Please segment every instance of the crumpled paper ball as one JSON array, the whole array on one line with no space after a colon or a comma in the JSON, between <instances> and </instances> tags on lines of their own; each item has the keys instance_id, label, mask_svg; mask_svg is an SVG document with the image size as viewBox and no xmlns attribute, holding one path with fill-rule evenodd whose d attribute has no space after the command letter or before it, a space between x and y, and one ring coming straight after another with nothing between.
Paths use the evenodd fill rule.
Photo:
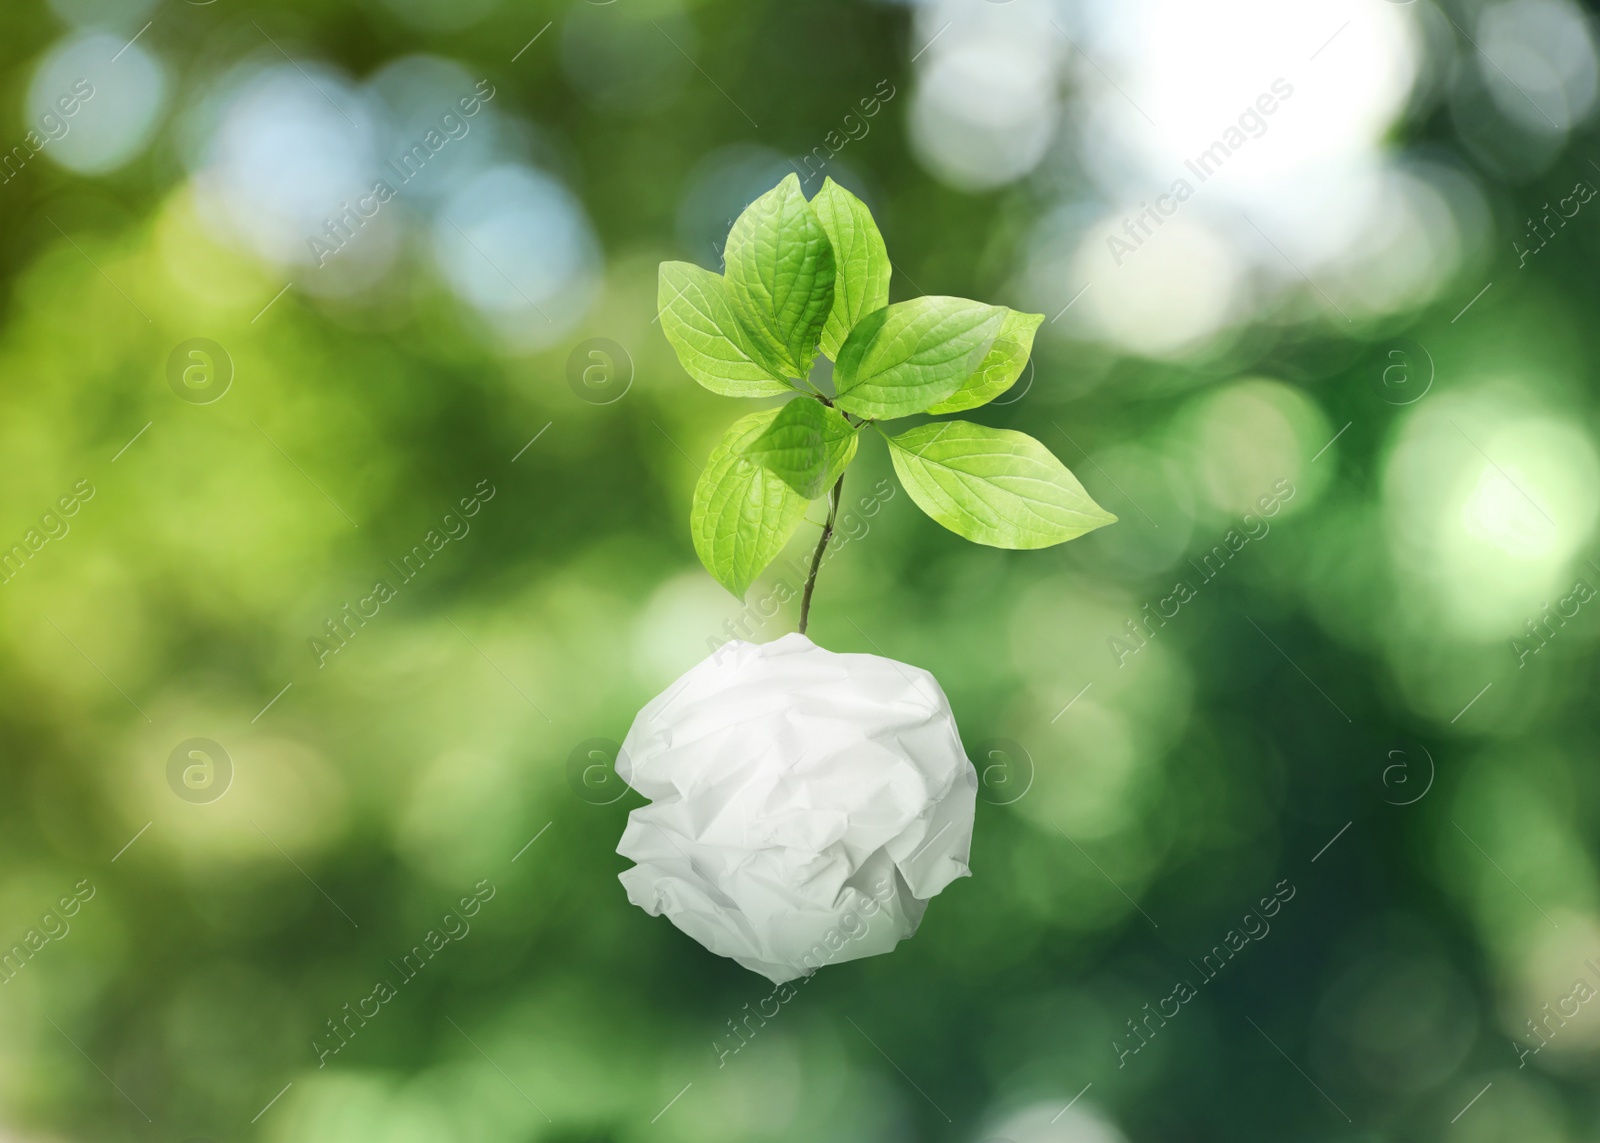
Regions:
<instances>
[{"instance_id":1,"label":"crumpled paper ball","mask_svg":"<svg viewBox=\"0 0 1600 1143\"><path fill-rule=\"evenodd\" d=\"M781 984L829 964L884 953L915 932L929 900L957 877L967 876L978 779L960 741L948 701L930 673L877 655L831 653L796 633L766 644L728 642L640 710L615 761L618 775L653 804L633 810L617 851L638 864L620 875L630 901L653 915L663 915L705 947Z\"/></svg>"}]
</instances>

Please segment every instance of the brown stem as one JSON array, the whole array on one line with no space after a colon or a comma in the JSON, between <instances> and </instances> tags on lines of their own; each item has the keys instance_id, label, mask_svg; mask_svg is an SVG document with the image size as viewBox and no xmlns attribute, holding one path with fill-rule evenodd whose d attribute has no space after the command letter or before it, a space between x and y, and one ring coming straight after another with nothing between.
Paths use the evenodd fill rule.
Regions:
<instances>
[{"instance_id":1,"label":"brown stem","mask_svg":"<svg viewBox=\"0 0 1600 1143\"><path fill-rule=\"evenodd\" d=\"M831 492L829 513L816 549L814 553L803 593L798 627L798 631L801 635L806 632L812 596L821 561L832 534L842 493L844 474L841 473Z\"/></svg>"}]
</instances>

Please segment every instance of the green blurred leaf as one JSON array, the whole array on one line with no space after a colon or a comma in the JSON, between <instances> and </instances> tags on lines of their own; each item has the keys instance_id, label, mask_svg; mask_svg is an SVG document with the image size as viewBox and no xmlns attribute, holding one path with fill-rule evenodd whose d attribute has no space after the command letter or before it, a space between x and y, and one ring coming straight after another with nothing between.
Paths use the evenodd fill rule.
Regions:
<instances>
[{"instance_id":1,"label":"green blurred leaf","mask_svg":"<svg viewBox=\"0 0 1600 1143\"><path fill-rule=\"evenodd\" d=\"M803 396L784 405L772 423L745 451L745 456L780 478L792 489L809 499L818 497L855 454L857 430L835 409Z\"/></svg>"},{"instance_id":2,"label":"green blurred leaf","mask_svg":"<svg viewBox=\"0 0 1600 1143\"><path fill-rule=\"evenodd\" d=\"M1043 321L1044 314L1030 314L1008 309L999 333L977 369L952 396L928 408L927 412L939 414L963 411L986 404L1006 391L1018 380L1030 356L1036 330Z\"/></svg>"},{"instance_id":3,"label":"green blurred leaf","mask_svg":"<svg viewBox=\"0 0 1600 1143\"><path fill-rule=\"evenodd\" d=\"M718 582L740 598L763 569L777 556L805 516L808 500L744 454L751 444L765 432L782 410L769 408L736 420L712 451L695 489L690 522L692 539L702 563Z\"/></svg>"},{"instance_id":4,"label":"green blurred leaf","mask_svg":"<svg viewBox=\"0 0 1600 1143\"><path fill-rule=\"evenodd\" d=\"M719 394L736 397L757 397L792 392L794 387L756 358L749 335L737 319L722 276L685 262L663 262L660 267L658 297L662 328L685 370L704 387Z\"/></svg>"},{"instance_id":5,"label":"green blurred leaf","mask_svg":"<svg viewBox=\"0 0 1600 1143\"><path fill-rule=\"evenodd\" d=\"M811 201L811 205L831 244L835 261L834 301L821 336L821 351L830 358L836 358L850 331L862 317L887 305L892 268L882 236L866 205L857 197L829 178Z\"/></svg>"},{"instance_id":6,"label":"green blurred leaf","mask_svg":"<svg viewBox=\"0 0 1600 1143\"><path fill-rule=\"evenodd\" d=\"M1023 433L989 428L960 420L926 424L889 439L891 462L913 501L938 523L968 539L990 546L1013 549L1039 549L1069 540L1117 520L1091 499L1074 476L1041 443Z\"/></svg>"},{"instance_id":7,"label":"green blurred leaf","mask_svg":"<svg viewBox=\"0 0 1600 1143\"><path fill-rule=\"evenodd\" d=\"M979 366L1002 326L1007 309L955 297L928 296L894 304L869 314L856 325L841 348L834 374L837 406L843 410L872 419L889 419L921 412L953 395Z\"/></svg>"},{"instance_id":8,"label":"green blurred leaf","mask_svg":"<svg viewBox=\"0 0 1600 1143\"><path fill-rule=\"evenodd\" d=\"M828 237L804 195L797 177L790 173L780 184L748 206L731 227L725 252L726 274L730 297L743 325L751 332L753 348L760 359L781 375L805 379L816 355L820 334L834 303L835 258Z\"/></svg>"}]
</instances>

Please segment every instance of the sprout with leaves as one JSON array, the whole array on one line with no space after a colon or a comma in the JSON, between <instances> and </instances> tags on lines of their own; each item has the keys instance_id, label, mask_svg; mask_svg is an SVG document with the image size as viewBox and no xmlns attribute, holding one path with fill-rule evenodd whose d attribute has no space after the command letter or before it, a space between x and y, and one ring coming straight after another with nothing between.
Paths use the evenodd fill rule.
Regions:
<instances>
[{"instance_id":1,"label":"sprout with leaves","mask_svg":"<svg viewBox=\"0 0 1600 1143\"><path fill-rule=\"evenodd\" d=\"M690 529L700 560L718 581L739 597L791 539L812 501L829 492L828 514L802 596L799 630L805 632L816 575L834 527L846 468L855 457L861 428L871 426L886 437L894 469L914 502L939 524L977 543L1011 549L1041 548L1070 540L1116 520L1042 444L1026 434L955 420L929 422L891 436L878 423L920 413L947 414L978 407L1003 394L1021 376L1042 316L960 298L929 295L889 305L890 263L883 238L864 203L829 178L809 203L793 174L748 206L729 231L723 275L681 261L661 264L658 302L663 330L688 374L712 392L734 397L796 396L792 401L736 420L711 454L695 490ZM832 397L808 381L819 351L834 361Z\"/></svg>"}]
</instances>

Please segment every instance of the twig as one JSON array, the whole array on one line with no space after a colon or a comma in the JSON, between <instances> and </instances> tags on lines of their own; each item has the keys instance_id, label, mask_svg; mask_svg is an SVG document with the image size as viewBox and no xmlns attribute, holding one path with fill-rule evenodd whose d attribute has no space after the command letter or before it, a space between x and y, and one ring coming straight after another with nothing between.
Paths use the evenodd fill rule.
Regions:
<instances>
[{"instance_id":1,"label":"twig","mask_svg":"<svg viewBox=\"0 0 1600 1143\"><path fill-rule=\"evenodd\" d=\"M832 534L842 494L844 475L842 471L832 490L829 513L816 549L814 553L803 593L798 629L799 634L806 633L810 605L815 583L822 559Z\"/></svg>"}]
</instances>

